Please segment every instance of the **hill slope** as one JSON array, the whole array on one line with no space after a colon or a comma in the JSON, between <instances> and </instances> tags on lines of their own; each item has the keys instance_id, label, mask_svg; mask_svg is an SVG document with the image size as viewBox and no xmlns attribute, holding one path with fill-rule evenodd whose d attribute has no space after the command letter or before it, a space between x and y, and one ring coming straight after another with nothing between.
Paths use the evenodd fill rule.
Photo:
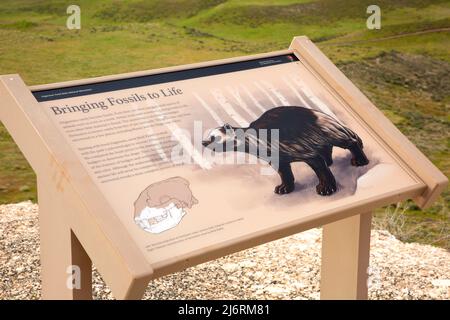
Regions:
<instances>
[{"instance_id":1,"label":"hill slope","mask_svg":"<svg viewBox=\"0 0 450 320\"><path fill-rule=\"evenodd\" d=\"M449 1L387 0L378 1L382 11L382 30L368 30L365 25L367 16L366 7L372 1L350 0L273 0L267 1L245 0L155 0L151 1L79 0L82 12L82 30L74 31L65 29L66 7L72 2L63 0L1 0L0 5L0 74L19 73L29 85L148 69L286 48L294 35L308 35L377 105L446 174L450 176L449 155L450 139L449 98L450 31L450 5ZM35 176L4 128L0 124L0 203L16 202L29 199L36 201ZM450 249L449 213L448 208L450 194L448 189L435 206L424 212L407 203L405 230L399 231L395 225L388 227L404 240L430 242ZM381 222L392 209L380 210Z\"/></svg>"}]
</instances>

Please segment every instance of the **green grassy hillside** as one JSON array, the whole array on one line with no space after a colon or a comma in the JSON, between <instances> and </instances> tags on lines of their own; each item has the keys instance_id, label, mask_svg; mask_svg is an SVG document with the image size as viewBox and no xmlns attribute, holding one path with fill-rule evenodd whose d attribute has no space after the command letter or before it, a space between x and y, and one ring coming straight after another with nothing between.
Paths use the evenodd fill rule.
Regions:
<instances>
[{"instance_id":1,"label":"green grassy hillside","mask_svg":"<svg viewBox=\"0 0 450 320\"><path fill-rule=\"evenodd\" d=\"M246 0L158 0L151 1L85 0L76 1L82 11L82 29L78 31L67 30L65 26L67 6L75 1L19 0L1 0L0 5L0 74L19 73L30 85L148 69L286 48L294 35L308 35L443 172L449 177L450 118L449 114L450 92L450 5L449 1L384 0L376 1L382 11L382 30L368 30L365 26L367 17L366 8L373 1L357 0L280 0L268 1ZM430 210L421 211L410 203L380 210L375 220L377 225L390 229L403 240L424 242L450 248L449 206L450 194L449 189ZM4 128L0 124L0 203L16 202L28 199L36 200L35 176Z\"/></svg>"}]
</instances>

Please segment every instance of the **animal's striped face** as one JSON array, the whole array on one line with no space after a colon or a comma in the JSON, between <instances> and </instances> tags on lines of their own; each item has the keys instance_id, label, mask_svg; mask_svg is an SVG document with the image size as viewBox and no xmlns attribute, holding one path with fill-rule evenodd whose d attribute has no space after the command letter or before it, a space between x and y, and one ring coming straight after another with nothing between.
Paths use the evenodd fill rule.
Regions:
<instances>
[{"instance_id":1,"label":"animal's striped face","mask_svg":"<svg viewBox=\"0 0 450 320\"><path fill-rule=\"evenodd\" d=\"M202 142L203 146L213 149L217 148L221 145L225 146L226 144L230 144L234 145L234 143L236 136L234 128L227 124L223 125L223 126L213 129L208 133L206 137Z\"/></svg>"}]
</instances>

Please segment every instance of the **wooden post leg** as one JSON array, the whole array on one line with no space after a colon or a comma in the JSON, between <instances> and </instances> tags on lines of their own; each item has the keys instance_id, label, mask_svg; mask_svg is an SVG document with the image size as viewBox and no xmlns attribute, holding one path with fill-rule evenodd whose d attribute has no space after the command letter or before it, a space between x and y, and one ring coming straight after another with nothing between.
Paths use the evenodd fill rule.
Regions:
<instances>
[{"instance_id":1,"label":"wooden post leg","mask_svg":"<svg viewBox=\"0 0 450 320\"><path fill-rule=\"evenodd\" d=\"M82 299L92 299L92 266L91 261L75 235L70 229L64 219L70 209L64 206L64 200L61 193L59 193L52 188L52 184L38 178L38 191L39 213L41 268L42 292L42 299L59 299L63 300Z\"/></svg>"},{"instance_id":2,"label":"wooden post leg","mask_svg":"<svg viewBox=\"0 0 450 320\"><path fill-rule=\"evenodd\" d=\"M366 213L354 216L323 226L322 251L321 284L321 299L368 299L367 274L367 270L369 266L370 246L370 235L372 212Z\"/></svg>"}]
</instances>

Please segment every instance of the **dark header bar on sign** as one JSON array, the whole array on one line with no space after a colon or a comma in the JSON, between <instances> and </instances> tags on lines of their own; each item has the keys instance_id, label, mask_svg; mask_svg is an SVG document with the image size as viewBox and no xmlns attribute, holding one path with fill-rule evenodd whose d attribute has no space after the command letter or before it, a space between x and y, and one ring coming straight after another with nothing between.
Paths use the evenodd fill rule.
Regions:
<instances>
[{"instance_id":1,"label":"dark header bar on sign","mask_svg":"<svg viewBox=\"0 0 450 320\"><path fill-rule=\"evenodd\" d=\"M100 93L120 90L151 85L215 75L264 67L293 62L299 59L293 54L287 54L278 56L257 59L223 64L191 69L170 72L109 81L47 90L33 92L34 97L40 102L69 98Z\"/></svg>"}]
</instances>

